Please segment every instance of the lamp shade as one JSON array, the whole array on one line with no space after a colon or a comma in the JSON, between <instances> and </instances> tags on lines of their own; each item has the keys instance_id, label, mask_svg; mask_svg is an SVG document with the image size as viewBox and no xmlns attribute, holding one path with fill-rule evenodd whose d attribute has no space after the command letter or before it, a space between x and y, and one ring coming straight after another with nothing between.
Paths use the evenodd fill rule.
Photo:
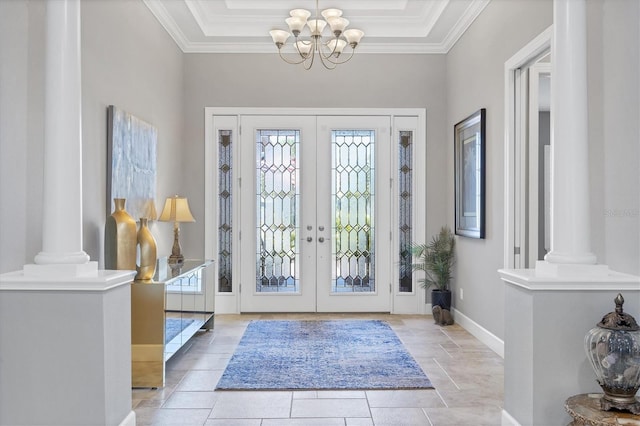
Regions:
<instances>
[{"instance_id":1,"label":"lamp shade","mask_svg":"<svg viewBox=\"0 0 640 426\"><path fill-rule=\"evenodd\" d=\"M340 39L331 39L327 44L328 50L329 50L328 54L341 54L343 50L347 43L344 40Z\"/></svg>"},{"instance_id":2,"label":"lamp shade","mask_svg":"<svg viewBox=\"0 0 640 426\"><path fill-rule=\"evenodd\" d=\"M158 216L156 208L154 199L148 199L144 201L143 210L144 218L147 218L149 222L154 221L156 220Z\"/></svg>"},{"instance_id":3,"label":"lamp shade","mask_svg":"<svg viewBox=\"0 0 640 426\"><path fill-rule=\"evenodd\" d=\"M356 29L350 29L343 32L344 37L346 38L348 43L353 46L358 44L363 36L364 36L364 32L360 30Z\"/></svg>"},{"instance_id":4,"label":"lamp shade","mask_svg":"<svg viewBox=\"0 0 640 426\"><path fill-rule=\"evenodd\" d=\"M277 30L271 30L270 32L270 36L271 34L274 43L279 44L277 43L285 44L285 43L287 39L291 35L289 33L283 30L279 30L275 29Z\"/></svg>"},{"instance_id":5,"label":"lamp shade","mask_svg":"<svg viewBox=\"0 0 640 426\"><path fill-rule=\"evenodd\" d=\"M319 19L312 19L307 21L307 26L309 27L312 36L316 35L319 36L321 35L327 23L326 21Z\"/></svg>"},{"instance_id":6,"label":"lamp shade","mask_svg":"<svg viewBox=\"0 0 640 426\"><path fill-rule=\"evenodd\" d=\"M177 196L167 198L164 207L158 220L160 221L187 222L196 222L189 208L187 197L181 197Z\"/></svg>"},{"instance_id":7,"label":"lamp shade","mask_svg":"<svg viewBox=\"0 0 640 426\"><path fill-rule=\"evenodd\" d=\"M311 16L311 12L307 10L303 9L295 9L290 11L290 16L293 17L298 17L304 20L305 21Z\"/></svg>"},{"instance_id":8,"label":"lamp shade","mask_svg":"<svg viewBox=\"0 0 640 426\"><path fill-rule=\"evenodd\" d=\"M285 21L288 25L291 32L295 34L296 30L299 34L301 32L306 24L306 19L303 19L299 17L291 17L286 19L285 20Z\"/></svg>"}]
</instances>

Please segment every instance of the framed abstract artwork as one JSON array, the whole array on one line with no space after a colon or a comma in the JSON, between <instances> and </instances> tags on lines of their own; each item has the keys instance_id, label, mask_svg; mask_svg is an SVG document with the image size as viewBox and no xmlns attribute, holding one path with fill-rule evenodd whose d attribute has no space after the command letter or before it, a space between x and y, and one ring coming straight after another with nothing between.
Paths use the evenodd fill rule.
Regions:
<instances>
[{"instance_id":1,"label":"framed abstract artwork","mask_svg":"<svg viewBox=\"0 0 640 426\"><path fill-rule=\"evenodd\" d=\"M107 157L107 216L114 210L114 198L122 198L126 200L125 210L137 221L141 218L155 220L157 216L155 205L157 164L157 130L154 126L112 105L108 109L107 120L108 124L107 129L108 148Z\"/></svg>"},{"instance_id":2,"label":"framed abstract artwork","mask_svg":"<svg viewBox=\"0 0 640 426\"><path fill-rule=\"evenodd\" d=\"M485 145L486 123L486 109L480 109L454 126L455 189L455 234L473 238L485 238Z\"/></svg>"}]
</instances>

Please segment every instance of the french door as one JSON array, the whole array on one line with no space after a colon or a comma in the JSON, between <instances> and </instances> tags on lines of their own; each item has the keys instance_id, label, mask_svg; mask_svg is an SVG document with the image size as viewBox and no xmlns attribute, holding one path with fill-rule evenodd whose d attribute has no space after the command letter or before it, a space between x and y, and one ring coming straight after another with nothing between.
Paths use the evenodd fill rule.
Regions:
<instances>
[{"instance_id":1,"label":"french door","mask_svg":"<svg viewBox=\"0 0 640 426\"><path fill-rule=\"evenodd\" d=\"M390 252L391 218L391 149L390 138L391 118L387 116L241 116L240 155L240 211L241 235L239 239L241 269L240 311L245 312L390 312L390 287L394 259Z\"/></svg>"}]
</instances>

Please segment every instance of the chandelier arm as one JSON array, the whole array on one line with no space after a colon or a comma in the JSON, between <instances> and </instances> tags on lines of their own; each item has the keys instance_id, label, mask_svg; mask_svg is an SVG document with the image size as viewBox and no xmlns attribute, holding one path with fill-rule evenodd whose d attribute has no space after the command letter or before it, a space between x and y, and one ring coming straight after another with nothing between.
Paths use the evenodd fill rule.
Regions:
<instances>
[{"instance_id":1,"label":"chandelier arm","mask_svg":"<svg viewBox=\"0 0 640 426\"><path fill-rule=\"evenodd\" d=\"M332 51L327 55L326 55L322 52L322 48L318 49L319 54L325 58L323 59L327 59L332 62L334 62L329 59L335 54L338 45L337 40L339 40L339 37L334 37L331 41L335 39L337 43L335 43ZM323 46L327 46L330 42L324 43L321 42L320 45Z\"/></svg>"},{"instance_id":2,"label":"chandelier arm","mask_svg":"<svg viewBox=\"0 0 640 426\"><path fill-rule=\"evenodd\" d=\"M308 56L303 64L304 69L306 70L310 70L313 65L315 57L315 54L313 50L311 50L310 53L310 55ZM316 47L312 48L313 49Z\"/></svg>"},{"instance_id":3,"label":"chandelier arm","mask_svg":"<svg viewBox=\"0 0 640 426\"><path fill-rule=\"evenodd\" d=\"M310 51L312 54L313 50L313 44L314 44L312 40L307 41L305 40L299 40L297 36L295 38L294 46L296 50L299 55L303 60L303 61L308 58L301 52L299 48L298 43L302 43L303 45L307 45L311 46Z\"/></svg>"},{"instance_id":4,"label":"chandelier arm","mask_svg":"<svg viewBox=\"0 0 640 426\"><path fill-rule=\"evenodd\" d=\"M329 70L332 70L336 68L336 64L332 61L322 55L322 53L319 53L320 61L325 68Z\"/></svg>"},{"instance_id":5,"label":"chandelier arm","mask_svg":"<svg viewBox=\"0 0 640 426\"><path fill-rule=\"evenodd\" d=\"M278 49L278 51L280 58L284 61L289 64L296 65L303 63L306 59L307 58L303 58L299 61L293 61L289 60L284 56L282 54L282 50L280 49Z\"/></svg>"},{"instance_id":6,"label":"chandelier arm","mask_svg":"<svg viewBox=\"0 0 640 426\"><path fill-rule=\"evenodd\" d=\"M330 58L326 58L328 61L335 65L340 65L345 63L352 59L355 53L355 49L352 49L349 55L345 60L339 61L333 60Z\"/></svg>"}]
</instances>

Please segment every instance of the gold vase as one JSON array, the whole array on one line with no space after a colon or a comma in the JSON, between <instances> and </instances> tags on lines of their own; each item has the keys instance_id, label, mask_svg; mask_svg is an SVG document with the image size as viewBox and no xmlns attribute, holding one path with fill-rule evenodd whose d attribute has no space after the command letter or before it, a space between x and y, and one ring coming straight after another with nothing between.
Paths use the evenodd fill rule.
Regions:
<instances>
[{"instance_id":1,"label":"gold vase","mask_svg":"<svg viewBox=\"0 0 640 426\"><path fill-rule=\"evenodd\" d=\"M121 198L114 198L115 211L107 218L105 226L105 269L110 270L136 270L136 248L137 236L136 221L125 211L125 199Z\"/></svg>"},{"instance_id":2,"label":"gold vase","mask_svg":"<svg viewBox=\"0 0 640 426\"><path fill-rule=\"evenodd\" d=\"M154 275L156 266L157 256L156 249L157 251L156 241L148 227L148 218L140 218L140 227L137 234L137 248L139 260L136 268L137 274L135 278L137 280L151 280Z\"/></svg>"}]
</instances>

